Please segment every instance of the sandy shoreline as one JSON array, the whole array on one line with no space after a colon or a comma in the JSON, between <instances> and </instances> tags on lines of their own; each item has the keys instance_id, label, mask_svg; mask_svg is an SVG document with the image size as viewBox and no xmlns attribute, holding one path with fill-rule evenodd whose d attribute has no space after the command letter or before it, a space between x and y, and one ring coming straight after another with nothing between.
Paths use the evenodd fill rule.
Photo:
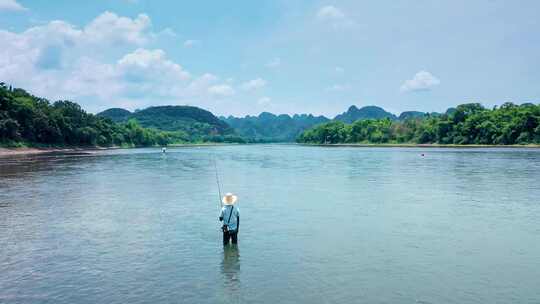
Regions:
<instances>
[{"instance_id":1,"label":"sandy shoreline","mask_svg":"<svg viewBox=\"0 0 540 304\"><path fill-rule=\"evenodd\" d=\"M33 155L51 153L62 153L79 152L83 153L87 152L89 153L102 150L111 149L115 148L32 148L28 147L22 148L0 148L0 157L4 157L24 155Z\"/></svg>"},{"instance_id":2,"label":"sandy shoreline","mask_svg":"<svg viewBox=\"0 0 540 304\"><path fill-rule=\"evenodd\" d=\"M0 157L18 156L25 155L34 155L52 153L94 153L100 151L118 149L128 149L139 148L137 147L75 147L71 148L49 147L21 147L12 148L0 147ZM175 144L167 146L168 148L181 147L191 147L208 146L225 145L227 144L215 143L202 143L198 144ZM154 147L140 147L143 148L152 148L161 149L161 147L158 146Z\"/></svg>"}]
</instances>

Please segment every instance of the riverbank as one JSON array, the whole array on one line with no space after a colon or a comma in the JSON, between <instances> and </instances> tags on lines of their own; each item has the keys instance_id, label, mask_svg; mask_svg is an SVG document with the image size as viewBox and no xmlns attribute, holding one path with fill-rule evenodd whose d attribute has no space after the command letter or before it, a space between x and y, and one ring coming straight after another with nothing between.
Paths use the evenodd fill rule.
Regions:
<instances>
[{"instance_id":1,"label":"riverbank","mask_svg":"<svg viewBox=\"0 0 540 304\"><path fill-rule=\"evenodd\" d=\"M113 149L117 148L102 148L98 147L78 148L68 148L46 147L24 147L10 148L0 147L0 157L4 157L24 155L31 155L53 153L71 153L75 152L80 153L90 153L102 150Z\"/></svg>"},{"instance_id":2,"label":"riverbank","mask_svg":"<svg viewBox=\"0 0 540 304\"><path fill-rule=\"evenodd\" d=\"M351 143L347 144L321 144L299 143L299 145L310 146L333 147L385 147L390 148L394 147L407 148L523 148L540 149L540 145L536 144L520 145L485 145L469 144L465 145L449 144L415 144L411 143L397 144L394 143L390 144L371 144L363 143L355 144Z\"/></svg>"},{"instance_id":3,"label":"riverbank","mask_svg":"<svg viewBox=\"0 0 540 304\"><path fill-rule=\"evenodd\" d=\"M34 147L22 146L18 147L8 146L0 147L0 157L4 157L24 155L32 155L54 153L94 153L100 151L116 149L148 148L153 148L160 149L162 146L138 147L121 146L105 147L49 147L45 146L41 147ZM193 147L225 145L239 145L232 143L185 143L183 144L171 144L166 146L167 148L182 147Z\"/></svg>"}]
</instances>

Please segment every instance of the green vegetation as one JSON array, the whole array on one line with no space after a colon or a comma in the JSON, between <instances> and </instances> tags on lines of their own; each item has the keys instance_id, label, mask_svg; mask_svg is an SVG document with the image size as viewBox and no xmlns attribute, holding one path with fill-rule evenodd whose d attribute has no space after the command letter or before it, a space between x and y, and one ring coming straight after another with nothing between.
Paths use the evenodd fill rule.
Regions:
<instances>
[{"instance_id":1,"label":"green vegetation","mask_svg":"<svg viewBox=\"0 0 540 304\"><path fill-rule=\"evenodd\" d=\"M470 144L493 145L540 144L540 106L531 103L519 105L507 103L498 108L487 109L477 103L466 104L450 109L444 114L415 112L405 112L398 118L380 108L372 106L359 109L353 106L330 122L325 116L301 115L276 115L268 113L240 118L231 117L219 119L206 110L188 106L166 106L152 107L133 113L123 109L113 108L96 115L88 114L76 103L68 101L57 101L51 104L48 100L34 96L21 89L13 89L0 82L0 146L148 146L178 143L225 142L288 142L296 140L301 143L334 144L341 143L408 144L452 144L457 145Z\"/></svg>"},{"instance_id":2,"label":"green vegetation","mask_svg":"<svg viewBox=\"0 0 540 304\"><path fill-rule=\"evenodd\" d=\"M240 143L244 142L243 138L237 136L232 128L228 124L214 116L211 112L192 106L155 106L133 112L123 109L115 108L109 109L97 114L100 117L105 117L119 123L125 123L132 120L137 121L142 127L171 132L180 132L185 135L185 140L192 142L233 142Z\"/></svg>"},{"instance_id":3,"label":"green vegetation","mask_svg":"<svg viewBox=\"0 0 540 304\"><path fill-rule=\"evenodd\" d=\"M111 108L97 114L97 116L111 119L113 122L117 122L118 123L127 121L132 113L130 111L120 108Z\"/></svg>"},{"instance_id":4,"label":"green vegetation","mask_svg":"<svg viewBox=\"0 0 540 304\"><path fill-rule=\"evenodd\" d=\"M304 114L291 116L284 114L280 115L276 115L267 112L263 112L258 116L248 116L241 118L230 116L227 118L222 117L221 119L234 128L238 134L250 142L294 142L297 137L305 130L316 125L329 121L329 119L323 116L316 116Z\"/></svg>"},{"instance_id":5,"label":"green vegetation","mask_svg":"<svg viewBox=\"0 0 540 304\"><path fill-rule=\"evenodd\" d=\"M346 124L340 121L334 121L317 126L304 132L296 140L301 143L333 144L342 143L372 143L381 144L385 143L446 144L455 144L459 145L470 144L496 145L531 144L540 144L540 105L529 104L517 105L507 102L499 108L487 109L477 103L461 105L442 114L430 115L408 119L403 121L395 121L388 118L382 119L376 119L358 120L351 124Z\"/></svg>"},{"instance_id":6,"label":"green vegetation","mask_svg":"<svg viewBox=\"0 0 540 304\"><path fill-rule=\"evenodd\" d=\"M403 112L399 115L398 120L404 121L406 120L413 119L422 118L426 116L426 113L417 111L406 111L404 112Z\"/></svg>"},{"instance_id":7,"label":"green vegetation","mask_svg":"<svg viewBox=\"0 0 540 304\"><path fill-rule=\"evenodd\" d=\"M310 114L295 115L291 116L285 114L279 115L275 115L271 113L264 112L257 116L247 116L240 118L230 116L226 118L221 116L221 119L233 127L238 134L250 142L294 142L302 132L317 125L331 121L332 120L324 116L314 116ZM373 119L382 119L387 118L391 120L403 120L411 118L415 118L424 117L427 113L412 111L402 113L399 118L379 107L375 106L367 106L359 108L353 105L345 112L336 116L333 120L345 123L351 123L358 120ZM431 115L438 115L436 112Z\"/></svg>"},{"instance_id":8,"label":"green vegetation","mask_svg":"<svg viewBox=\"0 0 540 304\"><path fill-rule=\"evenodd\" d=\"M189 140L189 136L184 132L167 132L141 127L136 120L130 120L120 124L116 123L109 119L96 116L85 112L78 104L68 101L57 101L51 104L48 100L31 95L22 89L14 89L7 87L4 83L0 83L0 144L7 146L112 146L141 146L164 145L172 143L181 143Z\"/></svg>"},{"instance_id":9,"label":"green vegetation","mask_svg":"<svg viewBox=\"0 0 540 304\"><path fill-rule=\"evenodd\" d=\"M387 118L393 120L398 119L394 114L390 113L379 107L375 106L366 106L359 109L354 105L349 107L347 111L335 117L334 120L339 121L346 123L352 123L358 120L369 119L382 119Z\"/></svg>"}]
</instances>

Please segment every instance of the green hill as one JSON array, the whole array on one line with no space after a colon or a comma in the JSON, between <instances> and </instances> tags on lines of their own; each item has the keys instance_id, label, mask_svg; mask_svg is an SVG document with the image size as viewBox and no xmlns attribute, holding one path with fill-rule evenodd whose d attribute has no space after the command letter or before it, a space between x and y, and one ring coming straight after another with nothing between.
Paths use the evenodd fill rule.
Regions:
<instances>
[{"instance_id":1,"label":"green hill","mask_svg":"<svg viewBox=\"0 0 540 304\"><path fill-rule=\"evenodd\" d=\"M0 81L0 146L100 146L104 147L111 146L142 146L165 145L172 143L181 143L189 140L183 132L167 132L141 127L135 120L124 123L116 123L109 119L85 112L78 103L62 100L51 103L46 99L34 96L22 89L9 87ZM112 114L122 114L121 110L108 111Z\"/></svg>"},{"instance_id":2,"label":"green hill","mask_svg":"<svg viewBox=\"0 0 540 304\"><path fill-rule=\"evenodd\" d=\"M234 130L225 122L219 119L210 112L201 108L190 106L153 106L133 113L123 109L114 108L106 110L96 115L102 117L106 117L117 122L123 122L134 119L143 127L156 129L166 131L184 131L192 140L203 139L207 139L210 137L234 136Z\"/></svg>"},{"instance_id":3,"label":"green hill","mask_svg":"<svg viewBox=\"0 0 540 304\"><path fill-rule=\"evenodd\" d=\"M392 120L398 119L394 114L390 113L379 107L375 106L367 106L360 108L360 109L353 105L345 112L335 117L334 120L339 121L346 123L352 123L357 120L372 119L379 119L388 118Z\"/></svg>"},{"instance_id":4,"label":"green hill","mask_svg":"<svg viewBox=\"0 0 540 304\"><path fill-rule=\"evenodd\" d=\"M111 108L97 114L97 116L102 117L108 118L115 122L122 122L127 121L129 116L132 114L130 111L120 108Z\"/></svg>"},{"instance_id":5,"label":"green hill","mask_svg":"<svg viewBox=\"0 0 540 304\"><path fill-rule=\"evenodd\" d=\"M417 111L404 111L399 115L398 120L400 120L417 119L424 118L426 115L426 113Z\"/></svg>"}]
</instances>

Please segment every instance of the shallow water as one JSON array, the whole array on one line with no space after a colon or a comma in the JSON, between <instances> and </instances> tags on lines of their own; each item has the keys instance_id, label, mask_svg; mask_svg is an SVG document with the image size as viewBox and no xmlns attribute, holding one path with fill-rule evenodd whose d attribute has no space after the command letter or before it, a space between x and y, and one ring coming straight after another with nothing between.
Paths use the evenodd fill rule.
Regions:
<instances>
[{"instance_id":1,"label":"shallow water","mask_svg":"<svg viewBox=\"0 0 540 304\"><path fill-rule=\"evenodd\" d=\"M0 303L540 303L540 150L526 149L323 148L289 145L231 146L171 148L164 156L158 149L140 149L105 151L90 155L64 155L0 158ZM238 248L222 248L219 230L217 192L212 156L215 155L224 191L238 193L242 217Z\"/></svg>"}]
</instances>

